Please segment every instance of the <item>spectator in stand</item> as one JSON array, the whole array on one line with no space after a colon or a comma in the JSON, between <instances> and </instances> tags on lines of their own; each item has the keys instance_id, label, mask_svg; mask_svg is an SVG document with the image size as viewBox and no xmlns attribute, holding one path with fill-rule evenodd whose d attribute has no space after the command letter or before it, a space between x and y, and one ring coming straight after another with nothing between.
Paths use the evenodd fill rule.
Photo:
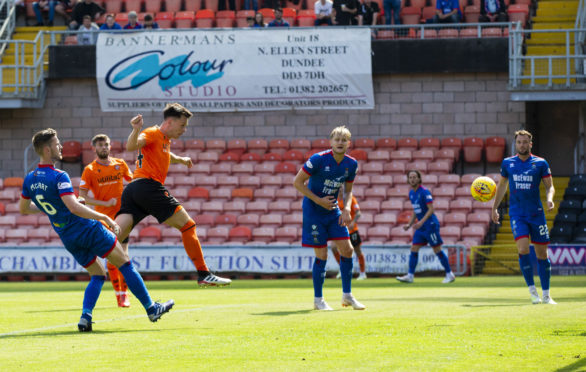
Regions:
<instances>
[{"instance_id":1,"label":"spectator in stand","mask_svg":"<svg viewBox=\"0 0 586 372\"><path fill-rule=\"evenodd\" d=\"M100 27L100 30L121 30L122 28L119 24L115 22L115 19L113 14L108 14L106 17L105 23Z\"/></svg>"},{"instance_id":2,"label":"spectator in stand","mask_svg":"<svg viewBox=\"0 0 586 372\"><path fill-rule=\"evenodd\" d=\"M503 0L481 0L480 5L480 11L479 22L508 22L508 16L506 10L506 6Z\"/></svg>"},{"instance_id":3,"label":"spectator in stand","mask_svg":"<svg viewBox=\"0 0 586 372\"><path fill-rule=\"evenodd\" d=\"M385 19L385 24L390 25L391 23L391 12L392 14L393 25L397 25L401 24L400 16L401 6L401 0L383 0L383 4Z\"/></svg>"},{"instance_id":4,"label":"spectator in stand","mask_svg":"<svg viewBox=\"0 0 586 372\"><path fill-rule=\"evenodd\" d=\"M244 0L244 9L247 10L251 10L251 7L255 12L258 11L258 0Z\"/></svg>"},{"instance_id":5,"label":"spectator in stand","mask_svg":"<svg viewBox=\"0 0 586 372\"><path fill-rule=\"evenodd\" d=\"M97 32L99 29L97 25L92 22L92 18L88 15L83 17L83 21L82 25L81 25L78 30L83 32L78 33L78 45L92 45L96 43L97 39Z\"/></svg>"},{"instance_id":6,"label":"spectator in stand","mask_svg":"<svg viewBox=\"0 0 586 372\"><path fill-rule=\"evenodd\" d=\"M159 29L159 25L155 22L154 21L152 15L148 14L146 14L144 18L144 22L143 27L145 29Z\"/></svg>"},{"instance_id":7,"label":"spectator in stand","mask_svg":"<svg viewBox=\"0 0 586 372\"><path fill-rule=\"evenodd\" d=\"M247 23L248 27L256 27L255 22L255 17L247 17Z\"/></svg>"},{"instance_id":8,"label":"spectator in stand","mask_svg":"<svg viewBox=\"0 0 586 372\"><path fill-rule=\"evenodd\" d=\"M235 0L220 0L218 4L218 9L219 11L226 10L230 10L235 11L236 9L236 5ZM225 6L228 5L228 8ZM227 5L226 3L227 1Z\"/></svg>"},{"instance_id":9,"label":"spectator in stand","mask_svg":"<svg viewBox=\"0 0 586 372\"><path fill-rule=\"evenodd\" d=\"M129 23L124 26L123 29L141 29L144 27L139 23L138 22L138 17L136 12L131 10L128 14L128 19Z\"/></svg>"},{"instance_id":10,"label":"spectator in stand","mask_svg":"<svg viewBox=\"0 0 586 372\"><path fill-rule=\"evenodd\" d=\"M459 23L462 17L459 5L459 0L437 0L436 7L436 14L433 19L435 23Z\"/></svg>"},{"instance_id":11,"label":"spectator in stand","mask_svg":"<svg viewBox=\"0 0 586 372\"><path fill-rule=\"evenodd\" d=\"M262 14L262 13L257 12L255 15L255 22L253 26L251 26L256 28L260 27L266 27L266 25L264 22L264 17Z\"/></svg>"},{"instance_id":12,"label":"spectator in stand","mask_svg":"<svg viewBox=\"0 0 586 372\"><path fill-rule=\"evenodd\" d=\"M358 9L359 5L357 0L334 0L333 4L334 22L336 25L340 25L344 26L353 25L357 24L357 18Z\"/></svg>"},{"instance_id":13,"label":"spectator in stand","mask_svg":"<svg viewBox=\"0 0 586 372\"><path fill-rule=\"evenodd\" d=\"M360 4L358 16L358 25L369 25L367 26L373 25L377 25L378 17L380 13L380 9L378 3L372 0L364 0L362 4Z\"/></svg>"},{"instance_id":14,"label":"spectator in stand","mask_svg":"<svg viewBox=\"0 0 586 372\"><path fill-rule=\"evenodd\" d=\"M84 16L89 15L91 20L95 21L103 14L104 14L106 10L92 0L84 0L78 2L73 9L72 14L72 19L69 24L69 28L73 30L77 30L82 25ZM56 7L56 11L58 11L58 7Z\"/></svg>"},{"instance_id":15,"label":"spectator in stand","mask_svg":"<svg viewBox=\"0 0 586 372\"><path fill-rule=\"evenodd\" d=\"M275 19L269 23L267 27L290 27L289 23L284 20L283 17L283 12L281 8L276 8L274 9Z\"/></svg>"},{"instance_id":16,"label":"spectator in stand","mask_svg":"<svg viewBox=\"0 0 586 372\"><path fill-rule=\"evenodd\" d=\"M47 25L52 27L55 12L55 8L57 1L53 0L40 0L36 2L33 2L32 6L36 17L37 22L36 26L43 26L44 22L43 17L41 11L48 11L48 18Z\"/></svg>"},{"instance_id":17,"label":"spectator in stand","mask_svg":"<svg viewBox=\"0 0 586 372\"><path fill-rule=\"evenodd\" d=\"M314 6L315 16L316 14L315 26L318 26L324 24L332 25L332 17L333 3L329 0L317 0Z\"/></svg>"}]
</instances>

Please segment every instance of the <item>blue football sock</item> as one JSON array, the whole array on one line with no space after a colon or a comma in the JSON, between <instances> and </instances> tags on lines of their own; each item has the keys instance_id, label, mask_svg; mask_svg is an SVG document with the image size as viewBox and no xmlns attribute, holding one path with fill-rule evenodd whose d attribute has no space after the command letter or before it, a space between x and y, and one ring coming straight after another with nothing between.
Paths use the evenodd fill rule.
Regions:
<instances>
[{"instance_id":1,"label":"blue football sock","mask_svg":"<svg viewBox=\"0 0 586 372\"><path fill-rule=\"evenodd\" d=\"M519 254L519 264L527 285L530 286L534 286L533 270L532 263L531 265L530 255L528 254L523 255Z\"/></svg>"},{"instance_id":2,"label":"blue football sock","mask_svg":"<svg viewBox=\"0 0 586 372\"><path fill-rule=\"evenodd\" d=\"M538 265L538 274L540 278L542 290L549 290L550 285L551 269L551 263L549 259L541 260L537 259Z\"/></svg>"},{"instance_id":3,"label":"blue football sock","mask_svg":"<svg viewBox=\"0 0 586 372\"><path fill-rule=\"evenodd\" d=\"M409 267L408 272L409 274L414 275L415 271L418 261L418 252L411 252L409 258Z\"/></svg>"},{"instance_id":4,"label":"blue football sock","mask_svg":"<svg viewBox=\"0 0 586 372\"><path fill-rule=\"evenodd\" d=\"M352 258L341 256L340 269L341 279L342 281L343 293L351 293L351 284L352 276L353 262Z\"/></svg>"},{"instance_id":5,"label":"blue football sock","mask_svg":"<svg viewBox=\"0 0 586 372\"><path fill-rule=\"evenodd\" d=\"M105 280L105 276L91 276L88 284L86 288L84 297L83 302L83 307L82 314L92 314L94 308L101 292Z\"/></svg>"},{"instance_id":6,"label":"blue football sock","mask_svg":"<svg viewBox=\"0 0 586 372\"><path fill-rule=\"evenodd\" d=\"M313 266L312 274L314 290L314 297L323 297L323 284L325 279L326 269L326 260L322 260L316 257Z\"/></svg>"},{"instance_id":7,"label":"blue football sock","mask_svg":"<svg viewBox=\"0 0 586 372\"><path fill-rule=\"evenodd\" d=\"M438 258L442 266L444 267L446 274L451 272L451 270L448 258L447 257L444 252L440 250L440 251L436 253L436 255Z\"/></svg>"},{"instance_id":8,"label":"blue football sock","mask_svg":"<svg viewBox=\"0 0 586 372\"><path fill-rule=\"evenodd\" d=\"M141 303L146 311L153 303L153 302L150 296L142 278L136 270L130 261L118 268L120 272L123 275L128 287L133 294Z\"/></svg>"}]
</instances>

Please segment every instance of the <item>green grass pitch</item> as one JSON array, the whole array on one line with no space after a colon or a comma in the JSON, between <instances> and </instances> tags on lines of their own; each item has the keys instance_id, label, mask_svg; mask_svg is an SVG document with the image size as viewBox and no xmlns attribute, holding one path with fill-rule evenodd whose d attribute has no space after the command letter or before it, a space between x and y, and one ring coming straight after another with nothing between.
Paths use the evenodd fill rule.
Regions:
<instances>
[{"instance_id":1,"label":"green grass pitch","mask_svg":"<svg viewBox=\"0 0 586 372\"><path fill-rule=\"evenodd\" d=\"M177 305L157 323L150 323L135 297L131 298L132 308L117 309L111 286L106 284L94 312L94 333L81 335L77 328L85 282L0 283L0 370L15 371L71 370L76 371L144 371L148 369L173 371L428 371L586 371L586 276L552 277L552 296L559 305L531 305L522 277L459 277L454 284L442 285L439 277L417 278L414 284L402 284L391 278L373 279L353 283L353 294L368 307L364 312L340 307L341 283L335 279L326 279L324 295L335 311L317 312L312 310L313 294L311 280L235 280L231 287L198 289L192 281L146 282L154 299L174 299Z\"/></svg>"}]
</instances>

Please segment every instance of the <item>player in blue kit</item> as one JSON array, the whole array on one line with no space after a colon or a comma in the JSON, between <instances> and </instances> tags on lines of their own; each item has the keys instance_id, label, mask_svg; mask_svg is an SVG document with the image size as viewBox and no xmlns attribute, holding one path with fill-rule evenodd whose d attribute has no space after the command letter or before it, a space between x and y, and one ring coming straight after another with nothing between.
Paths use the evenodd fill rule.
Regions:
<instances>
[{"instance_id":1,"label":"player in blue kit","mask_svg":"<svg viewBox=\"0 0 586 372\"><path fill-rule=\"evenodd\" d=\"M19 206L21 214L30 214L42 212L47 214L53 227L61 239L65 247L90 274L90 281L85 291L82 314L78 326L80 332L92 332L92 313L104 283L106 271L101 261L96 256L106 258L119 269L133 294L138 298L144 307L150 320L155 322L173 307L174 301L170 300L162 304L152 300L141 277L122 248L115 235L104 226L101 221L110 227L115 233L119 233L119 226L108 216L90 209L79 202L75 196L71 181L67 173L54 168L54 163L62 158L62 148L55 130L49 128L38 132L34 135L32 141L35 150L40 157L40 162L37 168L25 177Z\"/></svg>"},{"instance_id":2,"label":"player in blue kit","mask_svg":"<svg viewBox=\"0 0 586 372\"><path fill-rule=\"evenodd\" d=\"M344 126L340 126L331 131L330 142L332 149L315 154L305 163L296 176L293 185L304 195L303 204L303 221L302 246L314 248L316 258L314 262L312 272L314 291L314 310L333 310L323 299L323 285L326 272L327 250L327 241L333 239L341 255L340 269L343 289L342 306L351 306L356 310L362 310L366 307L356 300L351 293L351 284L353 263L352 259L353 251L347 226L351 221L350 213L352 196L352 187L358 165L356 159L346 155L352 133ZM344 205L343 211L338 208L337 197L341 186L345 186L343 197Z\"/></svg>"},{"instance_id":3,"label":"player in blue kit","mask_svg":"<svg viewBox=\"0 0 586 372\"><path fill-rule=\"evenodd\" d=\"M447 256L441 249L443 242L440 235L440 230L439 222L434 213L433 200L432 195L429 190L421 186L422 179L419 171L415 170L411 170L407 172L407 179L408 183L411 187L409 194L409 198L414 210L410 220L403 228L407 230L412 227L415 230L408 264L408 274L401 276L397 276L396 279L405 283L412 283L415 271L418 261L418 252L422 246L429 244L438 258L446 273L442 283L450 283L455 280L455 276L451 270ZM415 223L416 217L418 221Z\"/></svg>"},{"instance_id":4,"label":"player in blue kit","mask_svg":"<svg viewBox=\"0 0 586 372\"><path fill-rule=\"evenodd\" d=\"M530 259L529 238L534 246L538 264L538 272L542 287L544 304L557 304L550 296L549 288L551 273L551 265L548 255L549 234L544 211L540 198L539 186L542 181L546 190L546 201L548 210L552 210L554 206L553 198L555 191L550 169L546 160L531 154L532 142L532 134L525 130L515 131L515 144L517 155L503 159L501 166L501 177L498 183L492 210L492 219L495 224L499 224L499 214L497 209L506 193L508 185L510 190L509 205L509 211L510 221L519 256L519 264L529 290L532 303L537 304L542 302L534 283L532 263Z\"/></svg>"}]
</instances>

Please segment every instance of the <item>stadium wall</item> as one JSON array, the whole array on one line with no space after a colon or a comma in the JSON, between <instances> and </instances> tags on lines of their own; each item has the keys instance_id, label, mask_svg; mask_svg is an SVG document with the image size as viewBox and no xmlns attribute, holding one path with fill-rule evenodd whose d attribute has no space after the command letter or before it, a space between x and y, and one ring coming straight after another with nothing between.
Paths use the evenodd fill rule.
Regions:
<instances>
[{"instance_id":1,"label":"stadium wall","mask_svg":"<svg viewBox=\"0 0 586 372\"><path fill-rule=\"evenodd\" d=\"M312 139L326 137L334 125L347 124L355 137L432 137L503 136L508 139L514 131L524 126L526 121L525 102L512 102L507 87L507 72L478 73L444 73L376 75L374 79L375 105L374 110L319 110L273 111L246 113L201 113L190 120L190 126L183 138L223 139L244 138L305 138ZM47 98L43 109L12 109L0 110L0 177L23 176L23 153L35 131L47 127L58 129L62 141L69 140L86 141L99 132L107 133L112 139L124 141L129 133L129 119L137 112L121 113L105 113L100 110L96 83L94 78L48 80ZM162 114L143 112L147 126L158 124L162 121Z\"/></svg>"}]
</instances>

